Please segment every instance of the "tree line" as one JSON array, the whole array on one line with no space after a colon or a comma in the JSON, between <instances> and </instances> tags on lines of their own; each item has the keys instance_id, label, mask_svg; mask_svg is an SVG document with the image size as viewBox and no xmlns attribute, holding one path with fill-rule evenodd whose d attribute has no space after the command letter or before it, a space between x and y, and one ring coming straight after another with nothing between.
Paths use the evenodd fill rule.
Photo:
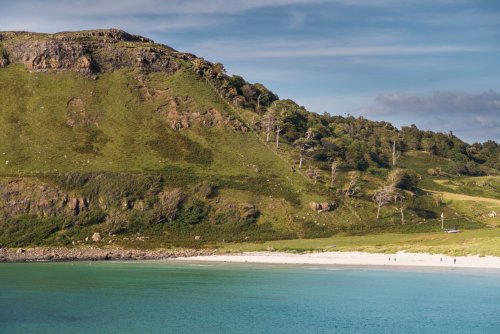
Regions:
<instances>
[{"instance_id":1,"label":"tree line","mask_svg":"<svg viewBox=\"0 0 500 334\"><path fill-rule=\"evenodd\" d=\"M223 65L219 63L214 64L197 57L192 64L193 71L211 82L221 95L236 106L251 110L257 114L253 126L254 130L263 132L267 142L273 140L277 149L283 143L293 147L297 154L296 168L304 169L305 161L309 162L308 172L313 178L319 174L314 169L318 167L331 171L334 176L338 168L363 171L373 168L388 168L396 166L400 155L410 151L420 151L448 159L448 164L427 171L432 175L441 176L448 174L475 176L488 174L500 170L500 145L492 140L482 143L469 144L456 137L452 132L444 133L420 130L416 125L403 126L400 130L388 122L368 120L362 117L331 115L327 113L320 115L307 110L290 99L280 100L278 96L259 83L251 84L247 82L240 76L235 75L231 76L227 75Z\"/></svg>"}]
</instances>

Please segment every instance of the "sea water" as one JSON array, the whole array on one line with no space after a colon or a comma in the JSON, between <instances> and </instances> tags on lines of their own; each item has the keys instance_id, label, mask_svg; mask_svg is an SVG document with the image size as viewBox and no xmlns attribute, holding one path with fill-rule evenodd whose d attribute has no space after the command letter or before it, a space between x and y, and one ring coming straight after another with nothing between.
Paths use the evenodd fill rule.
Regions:
<instances>
[{"instance_id":1,"label":"sea water","mask_svg":"<svg viewBox=\"0 0 500 334\"><path fill-rule=\"evenodd\" d=\"M500 272L472 270L386 270L382 268L366 268L220 264L205 264L170 262L116 263L67 263L0 264L0 333L250 333L500 333Z\"/></svg>"}]
</instances>

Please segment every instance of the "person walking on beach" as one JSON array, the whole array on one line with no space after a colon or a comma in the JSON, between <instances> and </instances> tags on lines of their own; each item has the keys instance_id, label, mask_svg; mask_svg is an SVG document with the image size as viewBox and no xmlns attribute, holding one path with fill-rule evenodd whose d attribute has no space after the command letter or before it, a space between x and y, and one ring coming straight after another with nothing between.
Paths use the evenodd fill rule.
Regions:
<instances>
[{"instance_id":1,"label":"person walking on beach","mask_svg":"<svg viewBox=\"0 0 500 334\"><path fill-rule=\"evenodd\" d=\"M454 264L456 264L456 259L454 259Z\"/></svg>"}]
</instances>

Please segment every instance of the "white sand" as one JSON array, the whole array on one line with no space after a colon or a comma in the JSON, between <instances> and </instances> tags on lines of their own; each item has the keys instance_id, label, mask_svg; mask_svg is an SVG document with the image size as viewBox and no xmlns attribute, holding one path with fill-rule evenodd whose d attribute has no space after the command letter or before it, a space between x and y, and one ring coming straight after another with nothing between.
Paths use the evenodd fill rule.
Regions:
<instances>
[{"instance_id":1,"label":"white sand","mask_svg":"<svg viewBox=\"0 0 500 334\"><path fill-rule=\"evenodd\" d=\"M274 252L247 252L245 253L222 255L199 256L183 258L178 258L175 260L182 261L225 262L244 263L279 264L341 265L372 266L408 266L431 267L438 267L447 268L451 267L470 268L483 268L500 269L500 257L487 256L483 257L475 256L460 256L454 257L437 254L399 252L395 254L386 254L355 252L325 252L319 253L297 254Z\"/></svg>"}]
</instances>

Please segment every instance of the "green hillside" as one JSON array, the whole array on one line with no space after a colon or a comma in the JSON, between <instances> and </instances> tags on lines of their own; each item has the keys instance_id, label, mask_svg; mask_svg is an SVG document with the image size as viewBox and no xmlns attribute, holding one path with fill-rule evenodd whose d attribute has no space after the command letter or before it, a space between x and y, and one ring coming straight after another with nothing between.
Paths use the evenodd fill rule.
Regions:
<instances>
[{"instance_id":1,"label":"green hillside","mask_svg":"<svg viewBox=\"0 0 500 334\"><path fill-rule=\"evenodd\" d=\"M439 217L442 211L454 226L467 229L497 226L482 218L487 212L470 213L457 204L448 203L431 191L448 191L497 198L498 182L498 144L494 142L468 145L452 134L438 134L411 127L397 129L388 123L357 118L314 114L290 100L281 100L261 84L250 84L240 77L227 75L222 66L118 30L97 30L50 35L46 34L0 32L0 244L8 246L52 244L74 245L92 242L89 238L96 232L103 236L99 244L110 243L132 247L218 246L222 243L281 239L327 237L337 233L362 234L377 232L431 232L440 230ZM465 182L464 175L490 175L491 190L474 190L465 183L453 190L453 182Z\"/></svg>"}]
</instances>

